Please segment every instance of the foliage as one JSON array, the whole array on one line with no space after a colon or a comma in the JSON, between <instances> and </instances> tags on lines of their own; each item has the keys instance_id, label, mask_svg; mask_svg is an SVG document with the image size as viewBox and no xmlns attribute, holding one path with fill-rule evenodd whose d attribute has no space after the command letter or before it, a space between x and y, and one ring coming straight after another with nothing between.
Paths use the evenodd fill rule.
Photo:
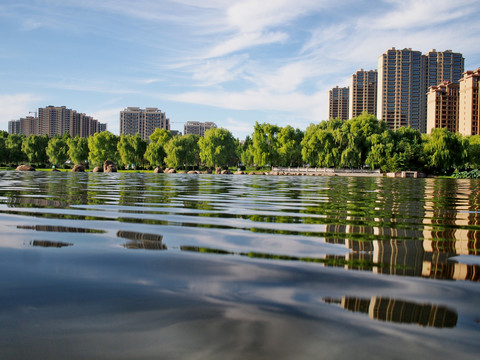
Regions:
<instances>
[{"instance_id":1,"label":"foliage","mask_svg":"<svg viewBox=\"0 0 480 360\"><path fill-rule=\"evenodd\" d=\"M16 134L12 134L8 136L5 142L8 154L7 158L7 162L15 164L18 164L23 161L28 159L22 150L22 146L23 140L26 136Z\"/></svg>"},{"instance_id":2,"label":"foliage","mask_svg":"<svg viewBox=\"0 0 480 360\"><path fill-rule=\"evenodd\" d=\"M117 145L118 152L122 162L126 166L134 165L136 168L144 164L144 156L147 146L147 142L141 138L140 134L138 132L135 136L122 134L119 141Z\"/></svg>"},{"instance_id":3,"label":"foliage","mask_svg":"<svg viewBox=\"0 0 480 360\"><path fill-rule=\"evenodd\" d=\"M475 169L479 169L480 167L480 135L473 135L475 136L470 136L466 139L468 143L468 162L470 167Z\"/></svg>"},{"instance_id":4,"label":"foliage","mask_svg":"<svg viewBox=\"0 0 480 360\"><path fill-rule=\"evenodd\" d=\"M166 164L170 167L177 168L184 168L188 165L198 165L200 161L199 152L199 145L198 147L199 136L195 134L190 134L182 136L175 136L171 139L168 142L165 146L165 150L167 154L165 160Z\"/></svg>"},{"instance_id":5,"label":"foliage","mask_svg":"<svg viewBox=\"0 0 480 360\"><path fill-rule=\"evenodd\" d=\"M107 131L102 131L104 132L94 134L88 138L89 158L90 162L95 166L100 166L107 160L114 161L112 162L118 163L119 157L117 147L118 140L118 136L115 135Z\"/></svg>"},{"instance_id":6,"label":"foliage","mask_svg":"<svg viewBox=\"0 0 480 360\"><path fill-rule=\"evenodd\" d=\"M29 135L29 136L23 139L22 145L22 149L23 153L27 156L29 162L36 164L46 163L48 159L46 152L47 145L49 140L48 141L48 136L33 135Z\"/></svg>"},{"instance_id":7,"label":"foliage","mask_svg":"<svg viewBox=\"0 0 480 360\"><path fill-rule=\"evenodd\" d=\"M218 166L221 167L226 166L229 164L235 163L237 157L235 140L232 134L228 130L221 128L210 128L205 132L205 136L199 139L198 144L200 151L199 155L202 162L209 167L214 167Z\"/></svg>"},{"instance_id":8,"label":"foliage","mask_svg":"<svg viewBox=\"0 0 480 360\"><path fill-rule=\"evenodd\" d=\"M144 157L151 165L156 166L162 166L164 163L166 155L165 147L168 142L172 137L171 132L167 130L163 129L155 129L155 132L149 137L150 141L146 149Z\"/></svg>"},{"instance_id":9,"label":"foliage","mask_svg":"<svg viewBox=\"0 0 480 360\"><path fill-rule=\"evenodd\" d=\"M480 169L476 169L469 171L457 172L452 175L454 178L463 179L480 179Z\"/></svg>"},{"instance_id":10,"label":"foliage","mask_svg":"<svg viewBox=\"0 0 480 360\"><path fill-rule=\"evenodd\" d=\"M261 124L260 125L257 121L254 128L252 147L252 150L255 163L260 166L269 165L275 165L279 163L279 159L277 139L278 134L280 130L278 126L265 123Z\"/></svg>"},{"instance_id":11,"label":"foliage","mask_svg":"<svg viewBox=\"0 0 480 360\"><path fill-rule=\"evenodd\" d=\"M71 161L75 164L84 164L87 160L89 155L88 140L89 139L77 136L74 138L70 138L67 140L68 150L68 155Z\"/></svg>"},{"instance_id":12,"label":"foliage","mask_svg":"<svg viewBox=\"0 0 480 360\"><path fill-rule=\"evenodd\" d=\"M292 128L291 126L287 126L280 129L277 140L278 141L278 145L277 149L279 157L279 166L298 166L302 164L302 141L304 134L301 130Z\"/></svg>"},{"instance_id":13,"label":"foliage","mask_svg":"<svg viewBox=\"0 0 480 360\"><path fill-rule=\"evenodd\" d=\"M253 146L253 142L251 137L247 135L244 141L243 142L239 142L237 146L237 153L239 157L239 159L244 165L248 166L252 166L254 163Z\"/></svg>"},{"instance_id":14,"label":"foliage","mask_svg":"<svg viewBox=\"0 0 480 360\"><path fill-rule=\"evenodd\" d=\"M463 167L466 162L468 153L467 154L468 143L461 135L453 133L445 129L435 129L431 134L425 136L424 152L427 160L426 165L427 169L434 173L450 173L454 170Z\"/></svg>"},{"instance_id":15,"label":"foliage","mask_svg":"<svg viewBox=\"0 0 480 360\"><path fill-rule=\"evenodd\" d=\"M58 167L64 164L68 159L68 140L62 137L56 136L49 140L46 150L46 153L51 164L52 164Z\"/></svg>"}]
</instances>

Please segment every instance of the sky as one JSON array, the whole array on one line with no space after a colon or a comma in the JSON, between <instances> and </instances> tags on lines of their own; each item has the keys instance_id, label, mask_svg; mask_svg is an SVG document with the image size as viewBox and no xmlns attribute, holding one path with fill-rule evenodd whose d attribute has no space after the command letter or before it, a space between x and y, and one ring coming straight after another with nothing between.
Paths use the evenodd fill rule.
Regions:
<instances>
[{"instance_id":1,"label":"sky","mask_svg":"<svg viewBox=\"0 0 480 360\"><path fill-rule=\"evenodd\" d=\"M425 53L432 49L459 52L465 57L465 71L480 68L478 0L383 0L377 1L347 0L125 0L0 0L0 130L8 130L8 121L31 115L41 107L50 105L66 107L91 116L107 125L107 130L119 135L119 112L127 107L158 107L171 120L171 129L183 131L185 121L211 121L231 131L236 138L243 139L252 133L255 122L291 126L304 130L312 123L318 123L328 118L328 90L336 86L348 86L349 78L355 71L377 69L378 56L390 48L411 48Z\"/></svg>"}]
</instances>

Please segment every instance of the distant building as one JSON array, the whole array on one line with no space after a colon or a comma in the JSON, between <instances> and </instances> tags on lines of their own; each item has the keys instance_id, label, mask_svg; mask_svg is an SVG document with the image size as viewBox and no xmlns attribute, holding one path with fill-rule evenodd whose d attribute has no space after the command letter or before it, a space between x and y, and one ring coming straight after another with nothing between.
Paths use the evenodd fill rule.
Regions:
<instances>
[{"instance_id":1,"label":"distant building","mask_svg":"<svg viewBox=\"0 0 480 360\"><path fill-rule=\"evenodd\" d=\"M349 88L347 87L340 88L337 86L329 91L329 102L328 113L329 119L334 118L339 118L343 120L348 120L349 100Z\"/></svg>"},{"instance_id":2,"label":"distant building","mask_svg":"<svg viewBox=\"0 0 480 360\"><path fill-rule=\"evenodd\" d=\"M189 121L185 123L184 128L184 135L192 134L196 134L202 137L204 136L206 131L211 128L217 128L216 124L212 122L203 122L193 121Z\"/></svg>"},{"instance_id":3,"label":"distant building","mask_svg":"<svg viewBox=\"0 0 480 360\"><path fill-rule=\"evenodd\" d=\"M350 77L349 96L349 109L348 118L351 119L358 116L363 112L375 115L377 106L377 76L378 74L376 70L364 71L362 68Z\"/></svg>"},{"instance_id":4,"label":"distant building","mask_svg":"<svg viewBox=\"0 0 480 360\"><path fill-rule=\"evenodd\" d=\"M436 86L431 86L427 96L427 133L431 133L435 129L440 128L444 128L452 132L459 132L459 85L460 84L446 81L441 84Z\"/></svg>"},{"instance_id":5,"label":"distant building","mask_svg":"<svg viewBox=\"0 0 480 360\"><path fill-rule=\"evenodd\" d=\"M410 48L401 50L391 48L379 57L377 101L377 118L386 122L391 128L395 130L403 126L410 126L424 133L427 131L427 99L426 94L430 86L435 86L444 81L457 83L463 73L464 59L461 53L453 53L450 49L440 53L433 49L425 55L418 51L414 51Z\"/></svg>"},{"instance_id":6,"label":"distant building","mask_svg":"<svg viewBox=\"0 0 480 360\"><path fill-rule=\"evenodd\" d=\"M138 132L144 140L148 140L150 135L157 129L161 129L170 130L170 121L162 111L157 108L148 108L142 109L138 107L127 107L126 109L120 112L120 134L136 135Z\"/></svg>"},{"instance_id":7,"label":"distant building","mask_svg":"<svg viewBox=\"0 0 480 360\"><path fill-rule=\"evenodd\" d=\"M464 59L462 53L455 53L451 50L447 50L443 52L438 52L434 49L426 53L425 69L426 75L427 89L432 86L435 86L445 81L454 83L458 83L460 78L462 78L464 70Z\"/></svg>"},{"instance_id":8,"label":"distant building","mask_svg":"<svg viewBox=\"0 0 480 360\"><path fill-rule=\"evenodd\" d=\"M465 136L476 135L480 134L479 130L480 116L480 99L479 92L480 72L480 68L473 71L466 71L460 80L459 93L459 132Z\"/></svg>"},{"instance_id":9,"label":"distant building","mask_svg":"<svg viewBox=\"0 0 480 360\"><path fill-rule=\"evenodd\" d=\"M87 137L99 132L106 130L106 124L102 124L93 118L82 113L77 113L77 110L67 109L65 106L57 107L51 105L44 108L38 108L38 117L27 117L16 120L9 121L9 134L23 134L27 136L32 135L47 135L50 137L57 135L63 135L68 134L72 137L80 136L81 137Z\"/></svg>"},{"instance_id":10,"label":"distant building","mask_svg":"<svg viewBox=\"0 0 480 360\"><path fill-rule=\"evenodd\" d=\"M38 125L38 117L27 116L29 117L21 118L18 120L13 120L8 122L8 134L22 134L28 136L32 134L35 135L39 134Z\"/></svg>"},{"instance_id":11,"label":"distant building","mask_svg":"<svg viewBox=\"0 0 480 360\"><path fill-rule=\"evenodd\" d=\"M426 98L425 94L424 59L421 52L410 49L397 50L393 48L387 51L380 56L378 62L378 84L377 107L377 118L386 122L391 129L395 130L401 127L405 127L410 126L425 133L426 121L424 113Z\"/></svg>"}]
</instances>

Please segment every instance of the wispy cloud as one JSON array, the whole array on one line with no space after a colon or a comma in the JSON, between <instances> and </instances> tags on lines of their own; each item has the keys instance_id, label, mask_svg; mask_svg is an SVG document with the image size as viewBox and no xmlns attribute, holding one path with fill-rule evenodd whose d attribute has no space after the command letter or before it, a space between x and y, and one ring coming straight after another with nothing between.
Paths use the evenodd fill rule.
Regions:
<instances>
[{"instance_id":1,"label":"wispy cloud","mask_svg":"<svg viewBox=\"0 0 480 360\"><path fill-rule=\"evenodd\" d=\"M37 111L36 104L42 99L36 95L31 94L27 93L18 94L0 95L0 104L3 104L0 107L0 123L4 129L8 129L8 121L13 120L17 120L21 117L29 116L33 116L33 114L29 114L29 112Z\"/></svg>"}]
</instances>

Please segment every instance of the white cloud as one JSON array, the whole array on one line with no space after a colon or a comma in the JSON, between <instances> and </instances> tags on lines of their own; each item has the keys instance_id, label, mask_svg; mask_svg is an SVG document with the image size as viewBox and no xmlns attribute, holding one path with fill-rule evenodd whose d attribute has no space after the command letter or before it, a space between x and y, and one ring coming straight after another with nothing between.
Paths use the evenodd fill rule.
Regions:
<instances>
[{"instance_id":1,"label":"white cloud","mask_svg":"<svg viewBox=\"0 0 480 360\"><path fill-rule=\"evenodd\" d=\"M33 114L29 114L29 112L37 112L37 104L39 100L41 100L38 96L31 94L25 93L20 94L6 95L0 95L0 104L2 104L0 107L0 121L1 129L8 130L8 121L13 120L17 120L22 117L29 116L33 116Z\"/></svg>"},{"instance_id":2,"label":"white cloud","mask_svg":"<svg viewBox=\"0 0 480 360\"><path fill-rule=\"evenodd\" d=\"M392 3L394 10L380 17L369 21L370 25L374 28L383 29L412 29L425 27L443 23L463 17L470 14L473 6L477 5L477 0L458 0L454 2L447 0L425 0L421 1L415 0L389 0L388 3Z\"/></svg>"},{"instance_id":3,"label":"white cloud","mask_svg":"<svg viewBox=\"0 0 480 360\"><path fill-rule=\"evenodd\" d=\"M120 107L103 110L97 111L90 114L89 115L96 119L101 123L107 123L107 130L112 133L116 134L120 134L120 111L124 110L125 106L120 108Z\"/></svg>"}]
</instances>

